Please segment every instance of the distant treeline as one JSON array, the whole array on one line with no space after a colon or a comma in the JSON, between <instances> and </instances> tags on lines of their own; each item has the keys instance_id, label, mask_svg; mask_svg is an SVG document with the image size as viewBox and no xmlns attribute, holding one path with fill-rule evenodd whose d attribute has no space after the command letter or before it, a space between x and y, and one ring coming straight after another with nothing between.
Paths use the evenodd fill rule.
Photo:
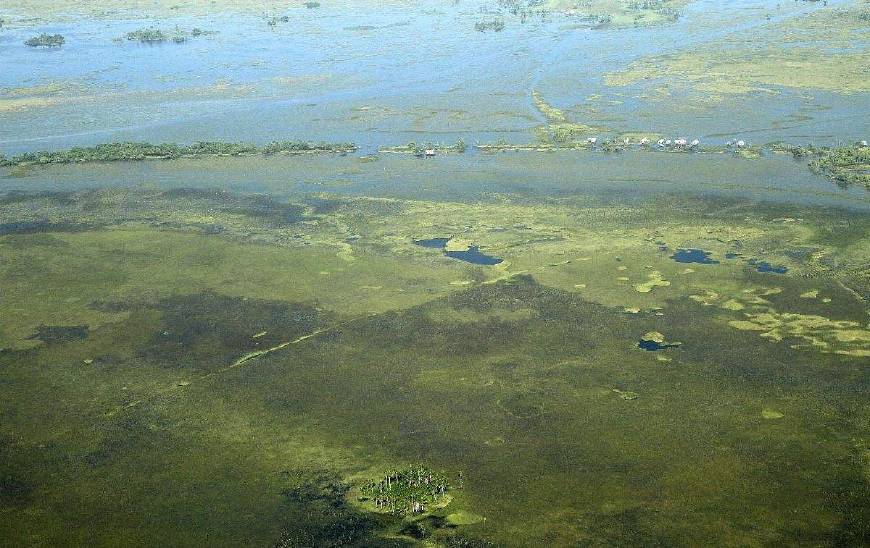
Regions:
<instances>
[{"instance_id":1,"label":"distant treeline","mask_svg":"<svg viewBox=\"0 0 870 548\"><path fill-rule=\"evenodd\" d=\"M102 144L91 147L78 147L67 150L30 152L20 154L7 158L0 154L0 166L40 165L97 162L138 161L152 159L168 159L213 156L241 156L254 155L322 153L343 153L356 151L357 147L351 143L314 143L298 141L276 141L263 146L245 143L215 142L199 142L189 145L183 145L172 143L160 143L156 144L132 142Z\"/></svg>"}]
</instances>

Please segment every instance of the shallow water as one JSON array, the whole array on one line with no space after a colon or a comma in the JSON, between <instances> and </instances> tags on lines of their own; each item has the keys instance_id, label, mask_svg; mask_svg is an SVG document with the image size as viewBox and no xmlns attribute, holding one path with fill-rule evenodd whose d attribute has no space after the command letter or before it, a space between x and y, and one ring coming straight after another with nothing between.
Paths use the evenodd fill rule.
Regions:
<instances>
[{"instance_id":1,"label":"shallow water","mask_svg":"<svg viewBox=\"0 0 870 548\"><path fill-rule=\"evenodd\" d=\"M828 143L864 137L870 127L862 115L870 105L866 96L843 97L828 93L803 94L786 90L774 97L758 94L708 106L702 111L681 109L679 97L667 102L632 99L633 89L604 89L600 77L646 55L692 49L722 36L767 23L758 12L772 9L767 1L749 0L726 4L705 0L690 4L677 24L649 29L592 30L567 28L570 18L553 14L545 23L510 24L502 33L474 32L476 2L440 6L434 14L425 7L382 6L354 12L327 6L314 10L289 9L290 22L268 27L263 16L219 14L207 17L164 17L154 21L106 19L4 29L0 52L5 61L0 87L8 90L54 83L67 87L54 106L1 113L0 146L7 154L33 149L58 148L120 140L179 141L238 139L260 142L281 138L358 142L364 150L416 140L487 142L502 138L514 141L540 117L530 103L531 90L538 89L556 107L569 108L596 94L597 116L618 131L640 130L702 137L718 143L738 132L758 140ZM218 33L180 43L146 45L113 39L151 23L165 29L198 27ZM67 44L56 50L37 51L19 44L36 30L67 35ZM782 3L775 11L777 18L787 18L819 8L819 2ZM348 30L369 25L375 30ZM331 47L322 47L327 36Z\"/></svg>"},{"instance_id":2,"label":"shallow water","mask_svg":"<svg viewBox=\"0 0 870 548\"><path fill-rule=\"evenodd\" d=\"M0 167L0 188L7 190L76 190L108 186L174 188L225 188L245 192L264 192L278 196L315 192L392 197L471 200L502 192L535 196L594 195L607 200L642 200L647 196L663 193L731 196L763 201L837 206L865 210L870 206L867 191L857 187L841 190L824 178L810 173L803 164L785 155L774 155L750 161L719 154L671 154L648 152L627 152L619 155L566 151L542 154L525 152L490 154L443 155L426 161L402 155L383 155L378 162L361 162L354 156L328 156L202 159L40 167L31 169L22 177L3 176Z\"/></svg>"}]
</instances>

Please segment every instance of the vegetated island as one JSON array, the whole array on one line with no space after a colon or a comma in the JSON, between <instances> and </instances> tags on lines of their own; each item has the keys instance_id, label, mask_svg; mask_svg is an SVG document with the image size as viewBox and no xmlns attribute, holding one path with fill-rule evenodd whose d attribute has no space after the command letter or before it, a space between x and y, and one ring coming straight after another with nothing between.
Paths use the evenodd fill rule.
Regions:
<instances>
[{"instance_id":1,"label":"vegetated island","mask_svg":"<svg viewBox=\"0 0 870 548\"><path fill-rule=\"evenodd\" d=\"M451 487L447 477L422 466L411 466L405 469L390 472L377 481L371 481L361 486L357 500L366 509L373 512L390 513L402 516L420 515L445 506L453 499L447 494Z\"/></svg>"},{"instance_id":2,"label":"vegetated island","mask_svg":"<svg viewBox=\"0 0 870 548\"><path fill-rule=\"evenodd\" d=\"M205 30L195 27L190 31L186 31L176 27L171 31L165 32L158 28L154 27L147 27L126 33L122 38L115 39L118 41L123 40L148 44L156 44L170 41L174 43L183 43L187 41L191 38L212 35L217 32Z\"/></svg>"},{"instance_id":3,"label":"vegetated island","mask_svg":"<svg viewBox=\"0 0 870 548\"><path fill-rule=\"evenodd\" d=\"M437 154L463 154L467 149L467 144L460 138L454 145L445 145L438 143L431 143L421 144L413 142L403 145L384 147L377 149L382 153L407 154L412 154L416 156L433 156Z\"/></svg>"},{"instance_id":4,"label":"vegetated island","mask_svg":"<svg viewBox=\"0 0 870 548\"><path fill-rule=\"evenodd\" d=\"M0 154L0 166L10 167L32 165L64 164L98 162L138 161L157 159L171 159L216 156L245 156L286 154L349 153L357 150L356 144L348 143L314 143L302 141L276 141L263 146L246 143L218 142L197 142L190 145L182 145L174 143L159 143L129 142L101 144L91 147L77 147L66 150L51 151L26 152L7 158Z\"/></svg>"},{"instance_id":5,"label":"vegetated island","mask_svg":"<svg viewBox=\"0 0 870 548\"><path fill-rule=\"evenodd\" d=\"M24 42L25 45L31 47L35 47L54 48L62 46L65 42L65 38L60 34L55 34L53 35L42 33L37 36L32 37Z\"/></svg>"},{"instance_id":6,"label":"vegetated island","mask_svg":"<svg viewBox=\"0 0 870 548\"><path fill-rule=\"evenodd\" d=\"M827 176L840 186L847 187L857 183L863 185L870 191L870 146L863 142L854 146L825 149L818 153L816 158L810 162L809 167L814 172Z\"/></svg>"}]
</instances>

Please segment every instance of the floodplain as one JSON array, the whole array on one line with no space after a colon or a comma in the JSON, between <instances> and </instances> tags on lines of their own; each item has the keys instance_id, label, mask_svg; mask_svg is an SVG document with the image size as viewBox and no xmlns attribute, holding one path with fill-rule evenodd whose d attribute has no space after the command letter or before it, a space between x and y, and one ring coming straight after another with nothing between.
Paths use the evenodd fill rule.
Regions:
<instances>
[{"instance_id":1,"label":"floodplain","mask_svg":"<svg viewBox=\"0 0 870 548\"><path fill-rule=\"evenodd\" d=\"M0 545L23 546L858 546L870 543L870 158L866 62L867 2L662 1L377 3L361 0L283 5L223 0L214 3L8 0L0 15L0 182ZM28 47L27 38L63 35L61 45Z\"/></svg>"}]
</instances>

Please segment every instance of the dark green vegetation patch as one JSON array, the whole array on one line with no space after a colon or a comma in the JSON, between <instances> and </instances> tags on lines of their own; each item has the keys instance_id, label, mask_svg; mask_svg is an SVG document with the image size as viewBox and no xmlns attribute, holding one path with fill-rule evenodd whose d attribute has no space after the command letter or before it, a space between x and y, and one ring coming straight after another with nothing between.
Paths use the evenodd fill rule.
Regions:
<instances>
[{"instance_id":1,"label":"dark green vegetation patch","mask_svg":"<svg viewBox=\"0 0 870 548\"><path fill-rule=\"evenodd\" d=\"M25 41L25 45L31 47L35 47L56 48L62 46L65 42L64 36L57 34L50 35L45 33L40 34L40 35L32 37Z\"/></svg>"},{"instance_id":2,"label":"dark green vegetation patch","mask_svg":"<svg viewBox=\"0 0 870 548\"><path fill-rule=\"evenodd\" d=\"M268 155L275 154L344 153L356 150L355 144L347 143L332 144L285 140L273 142L263 146L246 143L212 142L199 142L189 145L181 145L174 143L157 143L127 142L102 144L91 147L78 147L63 151L46 151L22 153L8 158L0 156L0 166L18 166L34 164L63 164L93 162L139 161L151 159L165 159L190 158L214 156L241 156L261 154Z\"/></svg>"}]
</instances>

